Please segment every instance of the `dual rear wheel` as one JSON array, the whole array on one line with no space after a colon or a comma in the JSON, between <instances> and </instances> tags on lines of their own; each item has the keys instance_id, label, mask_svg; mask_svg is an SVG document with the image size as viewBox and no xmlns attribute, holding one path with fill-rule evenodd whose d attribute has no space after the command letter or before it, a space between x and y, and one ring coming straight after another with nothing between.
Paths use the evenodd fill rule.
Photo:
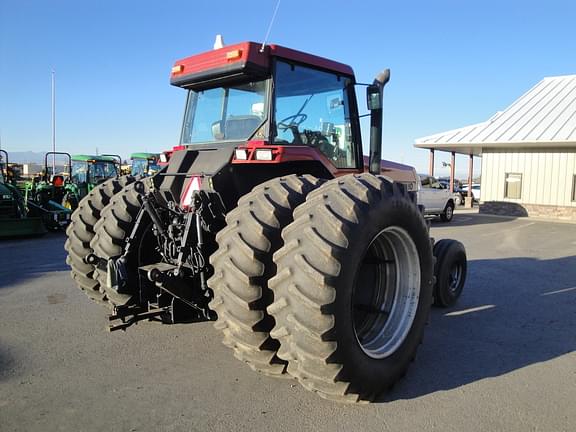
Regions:
<instances>
[{"instance_id":1,"label":"dual rear wheel","mask_svg":"<svg viewBox=\"0 0 576 432\"><path fill-rule=\"evenodd\" d=\"M217 235L219 249L211 258L215 274L208 282L215 294L211 306L218 314L217 328L224 332L224 343L234 349L235 355L255 369L271 375L280 375L286 371L307 388L328 399L353 402L374 400L402 377L414 357L422 337L432 299L434 280L434 261L426 223L402 186L382 177L364 174L338 178L321 185L311 179L294 176L272 180L241 199L236 210L229 213L226 228ZM287 187L303 182L307 187ZM284 200L278 192L284 189Z\"/></svg>"},{"instance_id":2,"label":"dual rear wheel","mask_svg":"<svg viewBox=\"0 0 576 432\"><path fill-rule=\"evenodd\" d=\"M66 262L71 268L71 276L81 290L85 292L87 296L98 303L108 305L108 299L95 275L95 266L84 261L85 257L94 252L91 243L95 235L96 225L102 216L102 212L109 204L112 197L119 193L126 187L137 180L132 176L128 175L109 180L97 186L86 196L80 202L77 209L72 213L71 220L66 231L68 237L64 247L67 252Z\"/></svg>"}]
</instances>

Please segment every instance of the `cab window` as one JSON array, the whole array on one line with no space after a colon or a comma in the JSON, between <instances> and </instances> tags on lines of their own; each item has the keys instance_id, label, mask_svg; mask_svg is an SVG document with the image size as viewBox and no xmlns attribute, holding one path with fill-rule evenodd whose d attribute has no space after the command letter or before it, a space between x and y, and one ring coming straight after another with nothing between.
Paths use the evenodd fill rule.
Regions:
<instances>
[{"instance_id":1,"label":"cab window","mask_svg":"<svg viewBox=\"0 0 576 432\"><path fill-rule=\"evenodd\" d=\"M347 95L347 88L350 83L350 79L334 74L284 62L278 61L276 65L275 86L275 135L273 139L274 143L282 145L304 145L316 148L321 152L338 168L356 168L355 146L351 134L349 103Z\"/></svg>"},{"instance_id":2,"label":"cab window","mask_svg":"<svg viewBox=\"0 0 576 432\"><path fill-rule=\"evenodd\" d=\"M88 166L86 162L78 161L72 161L72 180L74 184L85 183L87 180L87 170Z\"/></svg>"}]
</instances>

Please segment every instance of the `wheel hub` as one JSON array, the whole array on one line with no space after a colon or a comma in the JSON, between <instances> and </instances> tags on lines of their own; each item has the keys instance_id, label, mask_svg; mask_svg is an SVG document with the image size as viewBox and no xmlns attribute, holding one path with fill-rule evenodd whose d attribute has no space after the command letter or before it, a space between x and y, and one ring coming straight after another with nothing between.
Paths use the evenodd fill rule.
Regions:
<instances>
[{"instance_id":1,"label":"wheel hub","mask_svg":"<svg viewBox=\"0 0 576 432\"><path fill-rule=\"evenodd\" d=\"M418 306L420 291L420 265L418 251L412 239L406 230L396 225L383 230L375 236L367 249L358 271L353 294L352 310L354 331L358 342L364 352L370 357L380 359L392 355L402 344L410 331Z\"/></svg>"}]
</instances>

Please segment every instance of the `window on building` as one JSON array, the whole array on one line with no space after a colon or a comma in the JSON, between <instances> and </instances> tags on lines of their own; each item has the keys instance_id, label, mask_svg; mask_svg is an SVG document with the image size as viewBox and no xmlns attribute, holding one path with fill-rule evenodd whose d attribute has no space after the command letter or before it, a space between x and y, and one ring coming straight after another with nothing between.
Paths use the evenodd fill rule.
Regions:
<instances>
[{"instance_id":1,"label":"window on building","mask_svg":"<svg viewBox=\"0 0 576 432\"><path fill-rule=\"evenodd\" d=\"M576 175L573 175L572 193L572 201L576 201Z\"/></svg>"},{"instance_id":2,"label":"window on building","mask_svg":"<svg viewBox=\"0 0 576 432\"><path fill-rule=\"evenodd\" d=\"M522 178L522 174L514 173L506 173L505 178L505 198L519 199L521 198Z\"/></svg>"}]
</instances>

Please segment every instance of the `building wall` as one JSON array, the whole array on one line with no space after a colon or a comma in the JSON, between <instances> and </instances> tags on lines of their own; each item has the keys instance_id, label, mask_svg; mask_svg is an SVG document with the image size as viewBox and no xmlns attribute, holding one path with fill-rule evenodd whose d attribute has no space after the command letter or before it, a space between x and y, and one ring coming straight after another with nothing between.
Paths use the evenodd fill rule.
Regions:
<instances>
[{"instance_id":1,"label":"building wall","mask_svg":"<svg viewBox=\"0 0 576 432\"><path fill-rule=\"evenodd\" d=\"M557 213L560 218L576 219L576 201L572 201L573 187L573 177L576 173L576 148L548 149L518 149L484 150L483 155L481 186L482 203L481 211L504 214L512 212L515 216L519 212L523 211L529 215L552 217ZM522 174L521 199L505 198L505 183L506 173L513 173Z\"/></svg>"},{"instance_id":2,"label":"building wall","mask_svg":"<svg viewBox=\"0 0 576 432\"><path fill-rule=\"evenodd\" d=\"M576 202L571 201L573 177L576 173L576 149L558 149L554 150L528 149L519 151L484 151L483 156L481 186L482 201L504 201L517 203L576 207ZM522 174L522 186L520 199L505 198L505 173L517 173Z\"/></svg>"}]
</instances>

